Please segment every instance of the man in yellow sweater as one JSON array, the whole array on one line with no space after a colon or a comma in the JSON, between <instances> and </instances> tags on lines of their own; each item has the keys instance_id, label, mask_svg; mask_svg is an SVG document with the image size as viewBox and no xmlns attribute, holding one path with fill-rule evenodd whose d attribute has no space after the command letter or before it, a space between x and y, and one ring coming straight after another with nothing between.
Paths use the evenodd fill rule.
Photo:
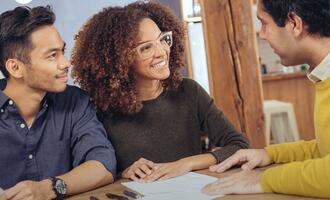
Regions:
<instances>
[{"instance_id":1,"label":"man in yellow sweater","mask_svg":"<svg viewBox=\"0 0 330 200\"><path fill-rule=\"evenodd\" d=\"M274 145L269 146L264 149L258 149L240 150L222 163L210 167L210 171L221 173L233 166L239 164L241 165L242 171L219 180L205 187L202 191L210 195L219 194L236 194L269 192L291 194L315 197L330 198L330 0L259 0L257 13L262 25L260 33L260 37L268 41L274 50L280 57L282 64L286 66L301 64L306 63L310 65L310 71L307 76L315 85L316 94L315 99L315 111L314 109L315 123L316 139L311 141L301 141L290 143ZM262 171L256 170L252 168L266 166L273 163L287 163Z\"/></svg>"}]
</instances>

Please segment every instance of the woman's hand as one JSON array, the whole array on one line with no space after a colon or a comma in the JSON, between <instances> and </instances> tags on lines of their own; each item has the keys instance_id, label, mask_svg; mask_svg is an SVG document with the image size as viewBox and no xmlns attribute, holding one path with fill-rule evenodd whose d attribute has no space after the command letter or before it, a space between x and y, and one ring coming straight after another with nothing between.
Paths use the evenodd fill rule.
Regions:
<instances>
[{"instance_id":1,"label":"woman's hand","mask_svg":"<svg viewBox=\"0 0 330 200\"><path fill-rule=\"evenodd\" d=\"M153 174L149 175L145 178L144 179L145 182L152 182L158 180L164 180L182 175L183 175L191 171L192 170L189 162L184 160L178 160L178 161L166 163L156 164L155 166L155 170L151 173Z\"/></svg>"},{"instance_id":2,"label":"woman's hand","mask_svg":"<svg viewBox=\"0 0 330 200\"><path fill-rule=\"evenodd\" d=\"M163 163L158 163L156 164L151 161L142 158L137 161L123 172L122 176L125 178L129 178L135 181L142 182L152 182L158 180L163 180L183 175L191 171L196 170L204 169L216 163L215 157L212 154L209 153L187 157L173 162Z\"/></svg>"},{"instance_id":3,"label":"woman's hand","mask_svg":"<svg viewBox=\"0 0 330 200\"><path fill-rule=\"evenodd\" d=\"M152 173L155 169L155 163L154 163L151 161L144 158L141 158L135 162L129 167L123 171L122 176L124 178L128 178L138 182L144 182L144 178L148 177L147 176L152 174Z\"/></svg>"}]
</instances>

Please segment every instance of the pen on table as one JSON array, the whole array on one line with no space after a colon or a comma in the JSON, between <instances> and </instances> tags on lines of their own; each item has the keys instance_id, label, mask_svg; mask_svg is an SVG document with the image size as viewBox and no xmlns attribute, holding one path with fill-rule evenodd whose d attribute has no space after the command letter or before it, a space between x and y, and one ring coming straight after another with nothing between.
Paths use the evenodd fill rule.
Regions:
<instances>
[{"instance_id":1,"label":"pen on table","mask_svg":"<svg viewBox=\"0 0 330 200\"><path fill-rule=\"evenodd\" d=\"M98 198L94 196L90 196L90 200L100 200Z\"/></svg>"},{"instance_id":2,"label":"pen on table","mask_svg":"<svg viewBox=\"0 0 330 200\"><path fill-rule=\"evenodd\" d=\"M139 199L143 197L141 195L134 192L128 190L124 190L123 193L124 194L127 196L128 196L134 199Z\"/></svg>"},{"instance_id":3,"label":"pen on table","mask_svg":"<svg viewBox=\"0 0 330 200\"><path fill-rule=\"evenodd\" d=\"M111 193L107 193L105 194L109 199L124 200L128 200L128 198L123 196Z\"/></svg>"}]
</instances>

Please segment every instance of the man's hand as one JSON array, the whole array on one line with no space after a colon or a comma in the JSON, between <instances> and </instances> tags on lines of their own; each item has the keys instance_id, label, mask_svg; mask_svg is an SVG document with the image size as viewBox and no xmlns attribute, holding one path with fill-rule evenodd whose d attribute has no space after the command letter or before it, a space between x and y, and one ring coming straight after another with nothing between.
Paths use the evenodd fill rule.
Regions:
<instances>
[{"instance_id":1,"label":"man's hand","mask_svg":"<svg viewBox=\"0 0 330 200\"><path fill-rule=\"evenodd\" d=\"M32 181L24 181L20 182L11 188L7 189L4 193L4 199L9 200L46 200L50 199L55 198L55 194L52 189L52 185L51 181L47 179L48 180L38 181L40 182Z\"/></svg>"},{"instance_id":2,"label":"man's hand","mask_svg":"<svg viewBox=\"0 0 330 200\"><path fill-rule=\"evenodd\" d=\"M4 192L2 188L0 186L0 200L4 200L5 199L3 195Z\"/></svg>"},{"instance_id":3,"label":"man's hand","mask_svg":"<svg viewBox=\"0 0 330 200\"><path fill-rule=\"evenodd\" d=\"M224 194L222 195L231 194L245 194L258 193L262 193L262 191L260 183L260 179L262 172L263 171L255 170L245 170L232 175L230 175L224 178L221 178L217 181L213 183L209 184L202 189L202 192L207 194L210 195L215 195Z\"/></svg>"},{"instance_id":4,"label":"man's hand","mask_svg":"<svg viewBox=\"0 0 330 200\"><path fill-rule=\"evenodd\" d=\"M151 161L143 158L140 158L138 161L134 162L131 166L124 170L123 174L122 172L122 177L132 179L133 181L142 182L143 182L143 179L152 173L155 168L155 164Z\"/></svg>"},{"instance_id":5,"label":"man's hand","mask_svg":"<svg viewBox=\"0 0 330 200\"><path fill-rule=\"evenodd\" d=\"M213 172L221 173L236 165L241 165L242 170L251 170L255 168L255 167L259 167L266 166L272 164L272 161L268 153L263 149L243 149L245 150L240 150L236 152L236 153L219 164L211 166L209 169L212 173Z\"/></svg>"},{"instance_id":6,"label":"man's hand","mask_svg":"<svg viewBox=\"0 0 330 200\"><path fill-rule=\"evenodd\" d=\"M188 161L184 160L180 160L173 162L156 164L155 169L155 171L150 175L145 178L144 179L145 182L152 182L158 180L164 180L182 175L183 175L191 171L192 170L190 165Z\"/></svg>"}]
</instances>

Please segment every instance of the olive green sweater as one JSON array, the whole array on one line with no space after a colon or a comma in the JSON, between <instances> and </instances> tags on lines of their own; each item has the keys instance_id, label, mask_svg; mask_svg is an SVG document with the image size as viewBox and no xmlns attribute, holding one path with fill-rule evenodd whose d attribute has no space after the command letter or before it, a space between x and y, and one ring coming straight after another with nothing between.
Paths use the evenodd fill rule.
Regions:
<instances>
[{"instance_id":1,"label":"olive green sweater","mask_svg":"<svg viewBox=\"0 0 330 200\"><path fill-rule=\"evenodd\" d=\"M165 91L160 96L155 99L143 102L143 108L139 113L132 115L112 115L104 113L100 115L111 141L115 148L118 164L118 173L129 167L134 162L142 157L157 163L168 162L175 161L182 158L195 155L200 154L202 150L201 145L201 137L202 133L207 133L209 137L211 144L222 148L212 152L219 163L224 160L241 148L248 148L248 140L239 132L235 128L219 109L215 105L213 100L197 82L184 78L176 91Z\"/></svg>"}]
</instances>

